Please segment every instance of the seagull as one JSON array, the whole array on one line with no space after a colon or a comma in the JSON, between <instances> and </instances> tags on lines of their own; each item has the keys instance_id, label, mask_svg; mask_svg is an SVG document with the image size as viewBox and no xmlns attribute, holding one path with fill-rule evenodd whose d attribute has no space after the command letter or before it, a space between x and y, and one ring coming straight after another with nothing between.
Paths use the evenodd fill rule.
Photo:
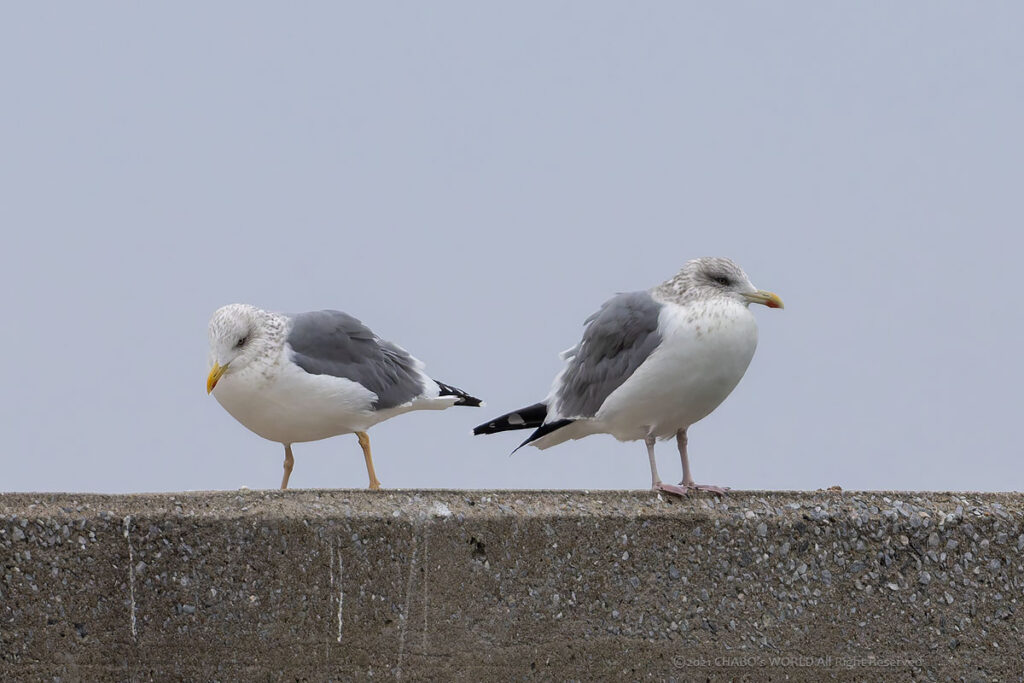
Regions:
<instances>
[{"instance_id":1,"label":"seagull","mask_svg":"<svg viewBox=\"0 0 1024 683\"><path fill-rule=\"evenodd\" d=\"M453 386L433 380L425 373L423 363L393 343L381 339L354 316L333 310L288 314L269 312L247 304L230 304L215 311L209 323L209 368L207 390L239 422L261 437L284 445L285 455L281 489L286 489L293 466L292 444L318 440L354 432L363 451L371 490L381 489L373 465L368 429L377 423L413 410L439 410L454 406L482 406L480 400Z\"/></svg>"},{"instance_id":2,"label":"seagull","mask_svg":"<svg viewBox=\"0 0 1024 683\"><path fill-rule=\"evenodd\" d=\"M474 434L490 434L508 430L535 429L516 450L528 444L541 449L594 434L609 434L621 441L644 440L651 469L652 489L682 496L695 489L722 494L726 488L694 484L687 453L687 428L711 413L735 388L751 362L757 343L757 322L748 307L751 302L781 309L784 303L776 294L755 288L739 265L726 258L708 257L691 260L672 278L650 290L618 294L604 303L599 311L585 321L581 342L560 355L565 362L545 400L509 413L474 428ZM682 464L683 478L679 486L662 483L653 452L657 440L675 437Z\"/></svg>"}]
</instances>

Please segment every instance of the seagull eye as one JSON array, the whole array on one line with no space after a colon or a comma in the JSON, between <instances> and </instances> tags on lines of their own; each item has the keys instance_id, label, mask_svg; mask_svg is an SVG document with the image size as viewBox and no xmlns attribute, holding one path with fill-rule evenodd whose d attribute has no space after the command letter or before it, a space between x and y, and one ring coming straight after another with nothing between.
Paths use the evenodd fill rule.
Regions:
<instances>
[{"instance_id":1,"label":"seagull eye","mask_svg":"<svg viewBox=\"0 0 1024 683\"><path fill-rule=\"evenodd\" d=\"M236 344L236 348L240 348L243 347L248 340L248 336L243 336L245 337L240 338Z\"/></svg>"},{"instance_id":2,"label":"seagull eye","mask_svg":"<svg viewBox=\"0 0 1024 683\"><path fill-rule=\"evenodd\" d=\"M730 282L729 278L724 276L716 276L712 278L715 282L723 286L729 286Z\"/></svg>"}]
</instances>

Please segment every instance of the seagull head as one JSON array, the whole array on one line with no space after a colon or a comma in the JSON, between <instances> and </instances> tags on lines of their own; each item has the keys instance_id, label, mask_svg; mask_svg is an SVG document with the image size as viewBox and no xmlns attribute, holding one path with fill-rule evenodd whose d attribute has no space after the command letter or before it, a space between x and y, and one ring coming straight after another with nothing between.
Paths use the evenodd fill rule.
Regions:
<instances>
[{"instance_id":1,"label":"seagull head","mask_svg":"<svg viewBox=\"0 0 1024 683\"><path fill-rule=\"evenodd\" d=\"M725 295L735 299L745 305L756 303L772 308L784 308L783 302L777 294L756 288L742 269L730 259L721 257L703 257L687 262L675 279L681 286L682 291L720 296Z\"/></svg>"},{"instance_id":2,"label":"seagull head","mask_svg":"<svg viewBox=\"0 0 1024 683\"><path fill-rule=\"evenodd\" d=\"M218 309L212 316L208 327L209 343L209 360L210 370L207 381L208 393L212 392L219 380L229 371L236 372L247 365L259 354L263 339L262 311L252 306L244 304L231 304Z\"/></svg>"}]
</instances>

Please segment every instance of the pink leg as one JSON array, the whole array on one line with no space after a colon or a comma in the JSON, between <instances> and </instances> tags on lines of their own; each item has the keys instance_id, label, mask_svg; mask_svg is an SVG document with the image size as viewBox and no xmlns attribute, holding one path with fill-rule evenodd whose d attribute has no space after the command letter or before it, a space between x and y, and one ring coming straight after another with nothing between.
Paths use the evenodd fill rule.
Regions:
<instances>
[{"instance_id":1,"label":"pink leg","mask_svg":"<svg viewBox=\"0 0 1024 683\"><path fill-rule=\"evenodd\" d=\"M694 482L690 468L687 451L688 437L685 429L677 431L677 444L681 459L683 472L683 479L680 485L684 490L695 490L706 491L722 495L730 489L727 487L721 487L710 485L699 485Z\"/></svg>"},{"instance_id":2,"label":"pink leg","mask_svg":"<svg viewBox=\"0 0 1024 683\"><path fill-rule=\"evenodd\" d=\"M674 495L685 496L687 492L686 488L669 484L664 484L661 480L657 470L654 453L655 437L650 434L645 440L648 452L652 476L652 490L657 491L663 491Z\"/></svg>"}]
</instances>

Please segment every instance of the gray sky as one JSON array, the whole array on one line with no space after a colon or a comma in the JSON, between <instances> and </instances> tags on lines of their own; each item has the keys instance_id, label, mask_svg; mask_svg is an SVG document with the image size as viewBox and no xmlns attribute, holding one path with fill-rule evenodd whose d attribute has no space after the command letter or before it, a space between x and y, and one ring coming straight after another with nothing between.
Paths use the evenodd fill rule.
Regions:
<instances>
[{"instance_id":1,"label":"gray sky","mask_svg":"<svg viewBox=\"0 0 1024 683\"><path fill-rule=\"evenodd\" d=\"M274 310L344 309L425 361L432 375L486 399L488 407L402 415L371 430L378 475L386 487L644 488L650 484L644 446L601 436L507 457L521 433L473 438L472 425L545 397L562 351L577 341L583 320L613 293L654 286L695 256L720 255L737 259L757 286L780 293L787 310L755 309L762 341L744 381L716 413L689 430L695 479L740 488L1020 489L1022 480L1020 274L1024 97L1024 7L1017 3L567 3L531 3L21 3L5 5L0 21L0 222L4 227L0 283L7 323L0 341L0 402L5 436L0 490L146 491L277 486L284 449L247 431L206 394L207 320L218 306L238 300ZM365 487L367 478L354 435L296 446L292 487ZM658 446L665 481L679 481L679 459L671 442Z\"/></svg>"}]
</instances>

